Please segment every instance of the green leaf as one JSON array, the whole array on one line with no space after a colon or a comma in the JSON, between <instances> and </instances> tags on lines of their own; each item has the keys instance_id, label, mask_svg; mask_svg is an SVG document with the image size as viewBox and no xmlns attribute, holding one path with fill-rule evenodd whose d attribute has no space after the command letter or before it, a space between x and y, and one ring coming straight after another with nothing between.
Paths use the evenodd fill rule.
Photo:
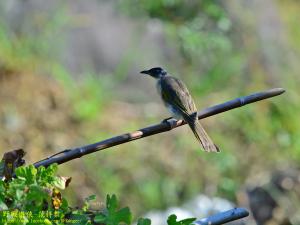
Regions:
<instances>
[{"instance_id":1,"label":"green leaf","mask_svg":"<svg viewBox=\"0 0 300 225\"><path fill-rule=\"evenodd\" d=\"M137 224L138 225L151 225L151 220L147 218L139 218Z\"/></svg>"},{"instance_id":2,"label":"green leaf","mask_svg":"<svg viewBox=\"0 0 300 225\"><path fill-rule=\"evenodd\" d=\"M96 199L96 195L92 195L88 196L86 199L85 197L84 206L82 208L83 211L87 211L90 205L90 202L95 200Z\"/></svg>"},{"instance_id":3,"label":"green leaf","mask_svg":"<svg viewBox=\"0 0 300 225\"><path fill-rule=\"evenodd\" d=\"M180 221L179 221L181 225L189 225L193 223L196 219L197 218L186 218L188 219L184 219Z\"/></svg>"},{"instance_id":4,"label":"green leaf","mask_svg":"<svg viewBox=\"0 0 300 225\"><path fill-rule=\"evenodd\" d=\"M87 211L90 206L90 202L95 200L96 199L96 195L90 195L89 197L85 198L83 207L82 208L83 211Z\"/></svg>"},{"instance_id":5,"label":"green leaf","mask_svg":"<svg viewBox=\"0 0 300 225\"><path fill-rule=\"evenodd\" d=\"M118 204L117 200L116 195L113 194L110 198L110 195L107 195L106 206L109 212L114 212L117 208Z\"/></svg>"},{"instance_id":6,"label":"green leaf","mask_svg":"<svg viewBox=\"0 0 300 225\"><path fill-rule=\"evenodd\" d=\"M28 192L26 196L26 210L30 210L37 211L42 210L43 204L44 204L44 200L48 202L49 202L50 196L48 192L42 187L38 185L32 185L30 186L29 187Z\"/></svg>"},{"instance_id":7,"label":"green leaf","mask_svg":"<svg viewBox=\"0 0 300 225\"><path fill-rule=\"evenodd\" d=\"M100 213L96 215L94 219L95 222L98 223L105 223L107 219L107 216L101 213Z\"/></svg>"},{"instance_id":8,"label":"green leaf","mask_svg":"<svg viewBox=\"0 0 300 225\"><path fill-rule=\"evenodd\" d=\"M62 204L60 208L62 210L65 212L67 212L69 210L69 206L67 200L64 198L62 198Z\"/></svg>"},{"instance_id":9,"label":"green leaf","mask_svg":"<svg viewBox=\"0 0 300 225\"><path fill-rule=\"evenodd\" d=\"M119 223L122 222L127 223L125 224L130 224L131 222L132 216L129 208L128 207L124 207L126 208L123 208L116 212L115 217L115 221Z\"/></svg>"},{"instance_id":10,"label":"green leaf","mask_svg":"<svg viewBox=\"0 0 300 225\"><path fill-rule=\"evenodd\" d=\"M8 208L4 201L2 200L4 199L0 199L0 211L7 210L8 210Z\"/></svg>"},{"instance_id":11,"label":"green leaf","mask_svg":"<svg viewBox=\"0 0 300 225\"><path fill-rule=\"evenodd\" d=\"M177 221L177 216L174 214L173 214L169 216L167 221L168 225L189 225L193 223L196 219L197 218L189 218L179 221Z\"/></svg>"},{"instance_id":12,"label":"green leaf","mask_svg":"<svg viewBox=\"0 0 300 225\"><path fill-rule=\"evenodd\" d=\"M50 166L45 169L45 171L46 175L51 176L55 176L56 173L58 169L58 165L56 162L55 164L51 164Z\"/></svg>"},{"instance_id":13,"label":"green leaf","mask_svg":"<svg viewBox=\"0 0 300 225\"><path fill-rule=\"evenodd\" d=\"M115 195L109 196L111 195L107 195L106 205L107 207L107 214L103 213L97 214L100 216L96 218L99 220L103 220L105 221L104 223L108 225L114 225L122 223L129 224L131 223L132 217L130 210L128 207L123 208L119 210L117 210L118 204L117 199Z\"/></svg>"},{"instance_id":14,"label":"green leaf","mask_svg":"<svg viewBox=\"0 0 300 225\"><path fill-rule=\"evenodd\" d=\"M176 218L177 220L177 216L174 214L173 214L169 216L167 220L168 225L177 225Z\"/></svg>"},{"instance_id":15,"label":"green leaf","mask_svg":"<svg viewBox=\"0 0 300 225\"><path fill-rule=\"evenodd\" d=\"M96 200L96 195L92 195L88 196L86 199L85 197L85 201L89 202L95 200Z\"/></svg>"},{"instance_id":16,"label":"green leaf","mask_svg":"<svg viewBox=\"0 0 300 225\"><path fill-rule=\"evenodd\" d=\"M17 179L13 179L9 184L9 188L7 190L5 198L10 198L16 204L20 203L24 196L25 195L24 190L26 187L26 183L25 185L26 180L23 180L26 178L21 179L19 178L15 178Z\"/></svg>"},{"instance_id":17,"label":"green leaf","mask_svg":"<svg viewBox=\"0 0 300 225\"><path fill-rule=\"evenodd\" d=\"M23 196L23 191L19 189L17 189L15 193L15 199L17 200L21 200Z\"/></svg>"},{"instance_id":18,"label":"green leaf","mask_svg":"<svg viewBox=\"0 0 300 225\"><path fill-rule=\"evenodd\" d=\"M25 179L27 184L31 184L35 182L36 178L37 170L33 165L30 165L26 167L23 166L16 168L15 173L17 177L18 178Z\"/></svg>"},{"instance_id":19,"label":"green leaf","mask_svg":"<svg viewBox=\"0 0 300 225\"><path fill-rule=\"evenodd\" d=\"M53 181L53 185L58 188L61 189L65 189L65 181L59 177L54 177Z\"/></svg>"},{"instance_id":20,"label":"green leaf","mask_svg":"<svg viewBox=\"0 0 300 225\"><path fill-rule=\"evenodd\" d=\"M5 184L3 180L0 180L0 199L2 199L4 201L6 193L6 191Z\"/></svg>"},{"instance_id":21,"label":"green leaf","mask_svg":"<svg viewBox=\"0 0 300 225\"><path fill-rule=\"evenodd\" d=\"M53 176L53 180L52 182L50 181L54 186L60 189L64 190L68 185L71 181L71 177L67 177L58 176L54 177Z\"/></svg>"},{"instance_id":22,"label":"green leaf","mask_svg":"<svg viewBox=\"0 0 300 225\"><path fill-rule=\"evenodd\" d=\"M58 169L58 165L57 164L53 164L46 168L44 167L40 167L38 168L37 179L37 183L42 186L46 187L50 187L48 188L55 186L55 187L60 189L64 189L67 187L71 180L72 179L68 177L64 177L56 176L56 173Z\"/></svg>"}]
</instances>

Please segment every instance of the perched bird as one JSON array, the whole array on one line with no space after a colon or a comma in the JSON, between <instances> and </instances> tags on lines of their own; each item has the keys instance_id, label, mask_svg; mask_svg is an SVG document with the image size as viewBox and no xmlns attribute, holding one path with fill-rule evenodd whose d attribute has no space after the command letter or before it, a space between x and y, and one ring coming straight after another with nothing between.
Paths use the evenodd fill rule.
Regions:
<instances>
[{"instance_id":1,"label":"perched bird","mask_svg":"<svg viewBox=\"0 0 300 225\"><path fill-rule=\"evenodd\" d=\"M198 120L197 109L193 100L187 88L184 83L180 80L176 78L171 76L163 69L159 67L156 67L151 69L142 71L140 73L149 75L157 80L157 89L165 105L176 119L182 119L186 121L190 127L198 141L200 142L204 150L208 152L219 152L219 148L214 144Z\"/></svg>"}]
</instances>

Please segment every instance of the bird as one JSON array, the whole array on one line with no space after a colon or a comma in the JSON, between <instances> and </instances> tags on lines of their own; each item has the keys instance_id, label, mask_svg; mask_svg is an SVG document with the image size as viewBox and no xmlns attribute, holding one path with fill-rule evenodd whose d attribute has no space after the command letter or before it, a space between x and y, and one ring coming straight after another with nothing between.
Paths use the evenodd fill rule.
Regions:
<instances>
[{"instance_id":1,"label":"bird","mask_svg":"<svg viewBox=\"0 0 300 225\"><path fill-rule=\"evenodd\" d=\"M166 70L165 70L160 67L155 67L148 70L144 70L139 73L149 75L157 80L156 86L162 100L164 104L171 113L174 118L178 120L184 120L188 124L192 131L195 136L202 146L204 151L209 152L218 152L220 151L218 146L214 144L198 120L198 115L196 106L193 99L186 86L181 80L168 74Z\"/></svg>"}]
</instances>

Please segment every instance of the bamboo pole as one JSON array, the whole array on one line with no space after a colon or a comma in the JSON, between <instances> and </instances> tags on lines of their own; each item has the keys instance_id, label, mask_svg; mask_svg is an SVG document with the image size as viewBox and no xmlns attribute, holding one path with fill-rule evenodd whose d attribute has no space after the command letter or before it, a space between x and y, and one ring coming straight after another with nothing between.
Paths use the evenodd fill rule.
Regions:
<instances>
[{"instance_id":1,"label":"bamboo pole","mask_svg":"<svg viewBox=\"0 0 300 225\"><path fill-rule=\"evenodd\" d=\"M44 166L46 167L54 163L61 164L80 157L121 144L153 135L168 131L186 124L183 120L165 120L158 124L153 125L128 133L123 134L92 144L72 149L67 149L54 155L42 160L35 163L34 164L35 167ZM198 112L198 119L202 119L208 117L230 110L255 102L280 95L286 91L281 88L275 88L266 91L260 92L255 93L250 95L241 97L219 104L212 106Z\"/></svg>"}]
</instances>

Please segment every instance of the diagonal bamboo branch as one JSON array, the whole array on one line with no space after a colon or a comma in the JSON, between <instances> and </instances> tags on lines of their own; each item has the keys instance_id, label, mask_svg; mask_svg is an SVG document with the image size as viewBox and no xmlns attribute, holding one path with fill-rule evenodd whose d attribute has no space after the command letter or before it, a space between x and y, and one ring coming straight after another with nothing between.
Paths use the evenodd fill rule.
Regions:
<instances>
[{"instance_id":1,"label":"diagonal bamboo branch","mask_svg":"<svg viewBox=\"0 0 300 225\"><path fill-rule=\"evenodd\" d=\"M96 143L72 149L67 149L54 155L42 160L35 163L34 164L35 167L44 166L46 167L54 163L61 164L88 154L118 145L131 141L164 132L166 132L183 125L186 124L185 121L181 120L176 121L174 120L169 120L161 123L157 124L128 133L110 138ZM285 90L281 88L275 88L265 91L256 93L246 96L234 99L221 104L215 105L198 112L198 119L205 118L214 115L236 108L258 101L273 97L281 94L285 92Z\"/></svg>"}]
</instances>

